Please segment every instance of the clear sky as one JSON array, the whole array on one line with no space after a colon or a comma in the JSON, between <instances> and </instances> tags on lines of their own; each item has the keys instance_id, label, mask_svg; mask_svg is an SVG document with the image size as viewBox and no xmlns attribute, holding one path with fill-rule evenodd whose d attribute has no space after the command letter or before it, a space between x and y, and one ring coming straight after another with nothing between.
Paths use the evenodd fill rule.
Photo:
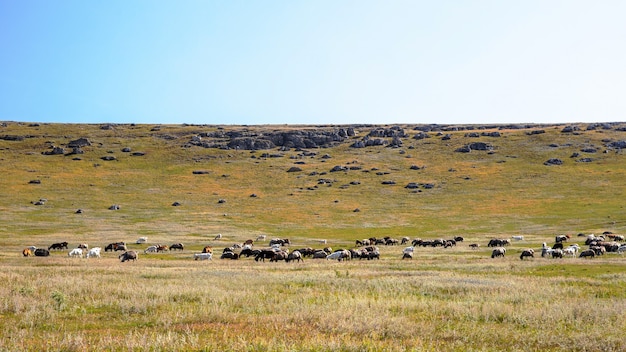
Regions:
<instances>
[{"instance_id":1,"label":"clear sky","mask_svg":"<svg viewBox=\"0 0 626 352\"><path fill-rule=\"evenodd\" d=\"M620 0L473 0L306 0L201 0L105 0L0 0L0 120L33 122L92 123L289 124L408 123L545 123L626 121L626 1Z\"/></svg>"}]
</instances>

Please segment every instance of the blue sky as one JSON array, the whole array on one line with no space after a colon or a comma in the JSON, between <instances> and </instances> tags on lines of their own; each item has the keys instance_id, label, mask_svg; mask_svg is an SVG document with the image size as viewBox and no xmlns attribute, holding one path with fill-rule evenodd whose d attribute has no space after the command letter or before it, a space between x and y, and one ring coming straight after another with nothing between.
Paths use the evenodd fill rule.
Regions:
<instances>
[{"instance_id":1,"label":"blue sky","mask_svg":"<svg viewBox=\"0 0 626 352\"><path fill-rule=\"evenodd\" d=\"M247 1L229 0L181 1L139 0L75 1L61 0L0 0L0 120L35 122L94 123L295 124L404 123L546 123L626 121L626 21L626 1L529 0L519 1L323 0Z\"/></svg>"}]
</instances>

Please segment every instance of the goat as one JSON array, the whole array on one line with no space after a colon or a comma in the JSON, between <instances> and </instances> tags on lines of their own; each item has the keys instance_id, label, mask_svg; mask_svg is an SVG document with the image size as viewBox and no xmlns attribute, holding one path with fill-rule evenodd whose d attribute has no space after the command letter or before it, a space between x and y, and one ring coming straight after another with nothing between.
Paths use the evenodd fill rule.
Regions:
<instances>
[{"instance_id":1,"label":"goat","mask_svg":"<svg viewBox=\"0 0 626 352\"><path fill-rule=\"evenodd\" d=\"M294 261L294 260L299 262L304 260L303 259L302 255L298 250L292 251L294 252L289 253L286 259L286 262Z\"/></svg>"},{"instance_id":2,"label":"goat","mask_svg":"<svg viewBox=\"0 0 626 352\"><path fill-rule=\"evenodd\" d=\"M527 250L523 250L520 256L520 260L522 260L527 257L533 257L534 259L534 250L532 249L525 249Z\"/></svg>"},{"instance_id":3,"label":"goat","mask_svg":"<svg viewBox=\"0 0 626 352\"><path fill-rule=\"evenodd\" d=\"M175 243L170 246L170 250L182 250L180 251L184 250L184 245L181 243Z\"/></svg>"},{"instance_id":4,"label":"goat","mask_svg":"<svg viewBox=\"0 0 626 352\"><path fill-rule=\"evenodd\" d=\"M506 249L502 247L498 248L497 248L492 251L491 258L502 257L504 257L506 252Z\"/></svg>"},{"instance_id":5,"label":"goat","mask_svg":"<svg viewBox=\"0 0 626 352\"><path fill-rule=\"evenodd\" d=\"M592 249L589 249L582 251L579 256L581 258L587 258L585 257L593 258L596 256L596 252Z\"/></svg>"},{"instance_id":6,"label":"goat","mask_svg":"<svg viewBox=\"0 0 626 352\"><path fill-rule=\"evenodd\" d=\"M91 249L90 249L87 254L86 256L87 258L94 257L100 258L101 248L99 247L95 247Z\"/></svg>"},{"instance_id":7,"label":"goat","mask_svg":"<svg viewBox=\"0 0 626 352\"><path fill-rule=\"evenodd\" d=\"M123 262L130 261L130 260L135 261L138 259L138 255L136 251L126 251L118 257L122 263Z\"/></svg>"},{"instance_id":8,"label":"goat","mask_svg":"<svg viewBox=\"0 0 626 352\"><path fill-rule=\"evenodd\" d=\"M73 248L68 254L69 257L78 257L82 258L83 254L83 250L80 248Z\"/></svg>"},{"instance_id":9,"label":"goat","mask_svg":"<svg viewBox=\"0 0 626 352\"><path fill-rule=\"evenodd\" d=\"M204 253L198 253L194 254L194 260L212 260L212 253L208 252Z\"/></svg>"},{"instance_id":10,"label":"goat","mask_svg":"<svg viewBox=\"0 0 626 352\"><path fill-rule=\"evenodd\" d=\"M345 259L349 259L351 256L350 252L346 250L340 250L327 255L326 258L328 260L335 260L341 261Z\"/></svg>"}]
</instances>

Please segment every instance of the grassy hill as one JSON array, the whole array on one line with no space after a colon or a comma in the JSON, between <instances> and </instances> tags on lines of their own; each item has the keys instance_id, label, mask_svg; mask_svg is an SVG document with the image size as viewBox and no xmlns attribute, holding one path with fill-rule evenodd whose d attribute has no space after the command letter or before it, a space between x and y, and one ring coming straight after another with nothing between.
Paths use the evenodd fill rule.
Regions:
<instances>
[{"instance_id":1,"label":"grassy hill","mask_svg":"<svg viewBox=\"0 0 626 352\"><path fill-rule=\"evenodd\" d=\"M626 133L617 128L587 130L587 125L573 125L579 129L565 134L563 125L510 129L463 126L460 131L449 130L428 132L429 138L417 140L412 126L401 126L407 135L401 147L376 146L352 149L349 145L379 126L363 126L355 128L357 135L334 147L304 150L231 150L190 146L188 142L200 133L245 128L241 126L133 125L104 125L28 124L6 122L0 129L0 136L20 136L22 140L0 139L0 166L2 170L0 205L3 227L0 231L0 240L22 238L29 244L40 237L76 240L94 238L115 240L146 236L167 242L171 239L208 236L218 233L252 236L260 233L281 237L352 239L383 235L419 237L466 236L484 238L496 236L595 233L607 230L620 232L624 225L622 200L626 167L621 150L606 148L608 142L626 140ZM79 138L87 138L91 143L78 155L44 155L52 146L65 147L66 154L72 151L66 144ZM334 129L330 126L244 126L247 131L314 129ZM488 143L493 151L456 152L458 148L476 142ZM501 137L467 136L490 131L498 131ZM548 166L543 163L552 158L562 159L563 165ZM30 204L41 198L47 199L44 206ZM348 171L330 172L336 166L346 167ZM417 189L404 188L411 182L420 184ZM113 204L120 204L120 211L107 210ZM286 172L295 165L303 171ZM115 157L114 161L104 161L102 157ZM595 149L595 154L580 151ZM539 129L546 133L530 134ZM591 162L578 162L589 157Z\"/></svg>"}]
</instances>

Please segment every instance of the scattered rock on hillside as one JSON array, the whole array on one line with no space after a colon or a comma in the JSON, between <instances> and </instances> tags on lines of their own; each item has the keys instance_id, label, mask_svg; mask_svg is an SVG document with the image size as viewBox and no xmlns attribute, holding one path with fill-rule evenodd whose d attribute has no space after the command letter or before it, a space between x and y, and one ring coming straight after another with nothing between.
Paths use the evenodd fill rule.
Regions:
<instances>
[{"instance_id":1,"label":"scattered rock on hillside","mask_svg":"<svg viewBox=\"0 0 626 352\"><path fill-rule=\"evenodd\" d=\"M626 149L626 141L622 140L623 141L616 141L610 142L607 144L605 145L609 148L614 149Z\"/></svg>"},{"instance_id":2,"label":"scattered rock on hillside","mask_svg":"<svg viewBox=\"0 0 626 352\"><path fill-rule=\"evenodd\" d=\"M91 146L91 142L86 138L79 138L68 143L68 147L75 148L75 147L80 148L87 146Z\"/></svg>"},{"instance_id":3,"label":"scattered rock on hillside","mask_svg":"<svg viewBox=\"0 0 626 352\"><path fill-rule=\"evenodd\" d=\"M290 173L293 172L300 172L303 170L299 167L293 166L291 167L286 171Z\"/></svg>"},{"instance_id":4,"label":"scattered rock on hillside","mask_svg":"<svg viewBox=\"0 0 626 352\"><path fill-rule=\"evenodd\" d=\"M29 184L41 184L41 180L37 179L33 180L31 180L30 179Z\"/></svg>"},{"instance_id":5,"label":"scattered rock on hillside","mask_svg":"<svg viewBox=\"0 0 626 352\"><path fill-rule=\"evenodd\" d=\"M545 164L543 165L549 165L547 166L554 165L562 165L563 163L564 162L560 159L556 158L552 158L543 163Z\"/></svg>"},{"instance_id":6,"label":"scattered rock on hillside","mask_svg":"<svg viewBox=\"0 0 626 352\"><path fill-rule=\"evenodd\" d=\"M107 155L109 156L104 156L100 158L101 160L108 161L112 161L116 160L116 157L115 156Z\"/></svg>"},{"instance_id":7,"label":"scattered rock on hillside","mask_svg":"<svg viewBox=\"0 0 626 352\"><path fill-rule=\"evenodd\" d=\"M200 175L201 174L209 174L210 172L211 171L203 170L194 170L193 172L192 170L192 174Z\"/></svg>"},{"instance_id":8,"label":"scattered rock on hillside","mask_svg":"<svg viewBox=\"0 0 626 352\"><path fill-rule=\"evenodd\" d=\"M52 147L52 149L48 151L42 152L43 155L64 155L65 153L65 149L61 147Z\"/></svg>"},{"instance_id":9,"label":"scattered rock on hillside","mask_svg":"<svg viewBox=\"0 0 626 352\"><path fill-rule=\"evenodd\" d=\"M468 153L472 151L472 150L483 151L491 151L493 150L493 146L487 143L481 142L475 142L461 147L455 150L457 152Z\"/></svg>"},{"instance_id":10,"label":"scattered rock on hillside","mask_svg":"<svg viewBox=\"0 0 626 352\"><path fill-rule=\"evenodd\" d=\"M332 172L347 171L348 169L348 168L344 166L339 166L339 165L334 167L329 171Z\"/></svg>"}]
</instances>

